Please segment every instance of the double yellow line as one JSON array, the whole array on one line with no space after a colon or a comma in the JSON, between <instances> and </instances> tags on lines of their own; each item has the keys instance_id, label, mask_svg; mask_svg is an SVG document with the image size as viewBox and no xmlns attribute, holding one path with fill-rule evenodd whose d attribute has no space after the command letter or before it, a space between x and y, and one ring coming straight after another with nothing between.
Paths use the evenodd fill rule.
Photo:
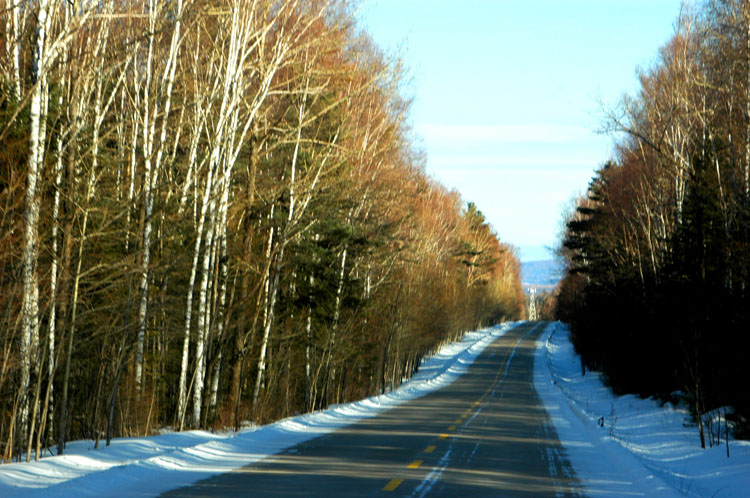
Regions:
<instances>
[{"instance_id":1,"label":"double yellow line","mask_svg":"<svg viewBox=\"0 0 750 498\"><path fill-rule=\"evenodd\" d=\"M455 435L455 431L458 425L462 424L472 412L472 410L483 404L486 399L495 388L500 381L500 377L506 369L507 364L512 357L515 350L523 339L542 324L537 324L524 334L521 335L507 354L494 379L490 386L482 395L479 400L473 402L472 406L462 413L460 417L455 420L453 424L448 427L449 433L441 433L437 438L441 440L447 439L450 435ZM395 491L404 480L401 478L392 478L381 491ZM405 466L408 469L417 469L425 462L418 459ZM422 452L428 454L435 451L438 445L429 445Z\"/></svg>"}]
</instances>

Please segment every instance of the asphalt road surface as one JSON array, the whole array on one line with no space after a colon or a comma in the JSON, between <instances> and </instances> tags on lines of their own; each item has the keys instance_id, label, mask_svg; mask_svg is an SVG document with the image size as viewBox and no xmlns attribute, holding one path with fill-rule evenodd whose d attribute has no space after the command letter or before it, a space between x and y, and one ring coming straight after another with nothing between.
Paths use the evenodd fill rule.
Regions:
<instances>
[{"instance_id":1,"label":"asphalt road surface","mask_svg":"<svg viewBox=\"0 0 750 498\"><path fill-rule=\"evenodd\" d=\"M583 492L544 408L533 387L533 358L536 340L545 324L528 323L515 327L486 348L467 372L451 385L371 418L301 444L257 463L165 494L170 497L218 496L297 497L320 496L330 497L383 496L507 497L582 496Z\"/></svg>"}]
</instances>

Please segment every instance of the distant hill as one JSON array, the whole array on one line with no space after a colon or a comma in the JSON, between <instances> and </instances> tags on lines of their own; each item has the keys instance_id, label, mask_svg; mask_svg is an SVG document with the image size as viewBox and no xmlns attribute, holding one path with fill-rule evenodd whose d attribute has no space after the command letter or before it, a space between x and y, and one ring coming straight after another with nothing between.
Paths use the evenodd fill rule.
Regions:
<instances>
[{"instance_id":1,"label":"distant hill","mask_svg":"<svg viewBox=\"0 0 750 498\"><path fill-rule=\"evenodd\" d=\"M546 260L522 262L521 267L521 278L524 289L533 287L539 290L552 290L557 284L562 277L564 269L561 263L556 259Z\"/></svg>"}]
</instances>

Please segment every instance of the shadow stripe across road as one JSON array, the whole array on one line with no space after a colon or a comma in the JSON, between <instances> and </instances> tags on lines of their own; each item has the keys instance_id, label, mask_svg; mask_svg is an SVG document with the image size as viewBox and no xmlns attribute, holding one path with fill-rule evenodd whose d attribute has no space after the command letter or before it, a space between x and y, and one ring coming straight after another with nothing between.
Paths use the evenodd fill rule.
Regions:
<instances>
[{"instance_id":1,"label":"shadow stripe across road","mask_svg":"<svg viewBox=\"0 0 750 498\"><path fill-rule=\"evenodd\" d=\"M301 444L249 466L169 492L164 496L247 496L270 497L321 496L577 496L582 494L578 482L544 408L533 387L533 360L536 340L544 328L544 323L524 323L510 330L487 347L466 373L450 385L370 418Z\"/></svg>"}]
</instances>

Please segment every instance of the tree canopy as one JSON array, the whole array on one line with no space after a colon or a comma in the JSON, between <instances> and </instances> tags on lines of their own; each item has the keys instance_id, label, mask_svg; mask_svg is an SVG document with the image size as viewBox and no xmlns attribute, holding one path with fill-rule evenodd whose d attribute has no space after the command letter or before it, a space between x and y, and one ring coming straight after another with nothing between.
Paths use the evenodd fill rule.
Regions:
<instances>
[{"instance_id":1,"label":"tree canopy","mask_svg":"<svg viewBox=\"0 0 750 498\"><path fill-rule=\"evenodd\" d=\"M518 263L513 247L500 242L478 209L428 176L408 125L409 106L400 61L380 51L356 25L350 2L342 0L149 0L142 2L71 2L47 0L21 4L8 0L0 36L0 440L4 460L37 455L55 441L61 454L67 440L149 434L160 428L239 428L392 389L418 369L421 358L467 330L524 314Z\"/></svg>"},{"instance_id":2,"label":"tree canopy","mask_svg":"<svg viewBox=\"0 0 750 498\"><path fill-rule=\"evenodd\" d=\"M738 384L750 374L744 357L748 348L750 251L750 15L749 3L737 0L709 0L684 9L677 22L675 34L661 50L654 66L640 72L640 90L636 96L626 98L607 114L607 129L619 134L616 157L597 171L586 194L567 216L561 251L568 263L568 272L557 293L557 316L571 323L574 342L586 365L603 370L615 390L669 398L675 390L686 393L699 426L702 445L711 444L711 437L704 432L703 415L718 408L733 407L735 434L747 437L750 400Z\"/></svg>"}]
</instances>

